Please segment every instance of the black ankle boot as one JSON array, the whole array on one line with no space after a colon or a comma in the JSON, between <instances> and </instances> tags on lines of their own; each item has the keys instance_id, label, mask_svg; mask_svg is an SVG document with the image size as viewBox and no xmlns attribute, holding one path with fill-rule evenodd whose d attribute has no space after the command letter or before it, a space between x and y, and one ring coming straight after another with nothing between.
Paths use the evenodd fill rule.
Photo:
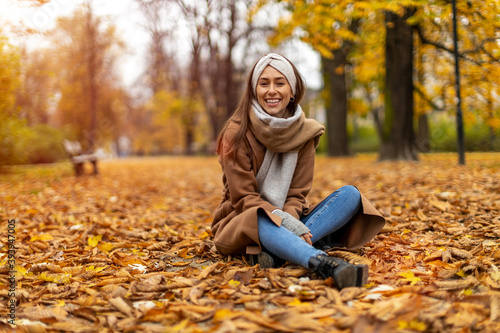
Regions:
<instances>
[{"instance_id":1,"label":"black ankle boot","mask_svg":"<svg viewBox=\"0 0 500 333\"><path fill-rule=\"evenodd\" d=\"M258 263L260 268L264 269L267 268L275 268L283 266L285 264L285 260L282 259L272 254L265 251L261 251L258 255L251 255L250 258L250 264L253 266Z\"/></svg>"},{"instance_id":2,"label":"black ankle boot","mask_svg":"<svg viewBox=\"0 0 500 333\"><path fill-rule=\"evenodd\" d=\"M359 286L366 284L368 273L368 267L365 265L356 265L350 264L339 258L331 257L322 254L315 257L311 257L309 261L309 268L312 272L316 272L325 278L332 277L336 286L340 289L348 287Z\"/></svg>"}]
</instances>

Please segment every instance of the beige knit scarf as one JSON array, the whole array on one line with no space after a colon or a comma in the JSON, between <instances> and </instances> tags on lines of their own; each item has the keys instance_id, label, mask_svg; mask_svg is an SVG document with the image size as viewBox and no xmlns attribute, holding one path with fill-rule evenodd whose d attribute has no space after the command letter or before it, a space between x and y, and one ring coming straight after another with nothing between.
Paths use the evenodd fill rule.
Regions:
<instances>
[{"instance_id":1,"label":"beige knit scarf","mask_svg":"<svg viewBox=\"0 0 500 333\"><path fill-rule=\"evenodd\" d=\"M258 102L255 99L252 103L252 109L250 113L250 122L249 126L251 131L262 144L272 151L280 153L300 150L303 144L314 138L317 146L320 137L324 132L324 127L315 120L306 118L299 104L292 116L287 118L282 118L272 117L264 111Z\"/></svg>"},{"instance_id":2,"label":"beige knit scarf","mask_svg":"<svg viewBox=\"0 0 500 333\"><path fill-rule=\"evenodd\" d=\"M298 152L303 145L310 140L314 138L316 147L320 137L324 132L324 127L316 121L312 119L306 119L304 114L300 106L296 108L294 114L287 118L282 118L272 117L264 111L258 102L255 99L252 104L249 127L254 135L267 149L262 165L260 167L256 177L258 183L260 195L266 200L275 206L281 209L283 208L297 163Z\"/></svg>"}]
</instances>

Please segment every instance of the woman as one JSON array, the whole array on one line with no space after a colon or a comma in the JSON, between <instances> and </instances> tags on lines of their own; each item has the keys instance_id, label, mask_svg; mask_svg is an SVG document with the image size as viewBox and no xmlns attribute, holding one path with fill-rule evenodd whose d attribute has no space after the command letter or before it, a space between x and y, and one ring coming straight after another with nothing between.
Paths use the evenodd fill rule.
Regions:
<instances>
[{"instance_id":1,"label":"woman","mask_svg":"<svg viewBox=\"0 0 500 333\"><path fill-rule=\"evenodd\" d=\"M359 247L374 237L386 221L355 187L345 186L337 190L318 205L312 207L305 198L312 187L315 150L320 137L324 132L324 127L314 120L306 119L299 104L305 93L305 85L295 66L281 55L271 53L261 58L252 69L248 77L246 90L235 112L225 125L219 136L217 150L222 168L224 188L222 202L216 211L212 225L215 246L219 253L226 255L244 254L257 255L261 267L273 267L278 259L286 260L302 266L325 277L332 277L337 287L359 286L367 282L368 268L364 265L351 265L340 259L328 256L322 249L340 246L351 249Z\"/></svg>"}]
</instances>

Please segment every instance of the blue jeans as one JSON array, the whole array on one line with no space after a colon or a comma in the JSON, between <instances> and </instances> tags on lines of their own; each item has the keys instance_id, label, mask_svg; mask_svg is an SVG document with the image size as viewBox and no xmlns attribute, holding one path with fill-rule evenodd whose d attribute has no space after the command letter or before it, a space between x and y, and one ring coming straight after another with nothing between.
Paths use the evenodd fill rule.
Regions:
<instances>
[{"instance_id":1,"label":"blue jeans","mask_svg":"<svg viewBox=\"0 0 500 333\"><path fill-rule=\"evenodd\" d=\"M301 221L309 228L312 236L311 240L313 244L322 238L336 231L346 224L354 215L358 210L361 204L361 199L359 191L353 186L343 186L323 200L309 215L301 217ZM324 252L315 248L307 243L300 237L286 229L275 225L266 214L259 214L258 219L259 238L262 246L271 253L283 259L302 266L308 268L308 263L310 258L319 254L324 254Z\"/></svg>"}]
</instances>

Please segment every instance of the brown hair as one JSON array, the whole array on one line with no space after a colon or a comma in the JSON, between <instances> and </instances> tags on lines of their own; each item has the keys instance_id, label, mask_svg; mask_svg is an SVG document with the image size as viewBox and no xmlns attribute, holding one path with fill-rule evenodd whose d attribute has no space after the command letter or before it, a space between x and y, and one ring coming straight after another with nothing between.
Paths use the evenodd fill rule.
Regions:
<instances>
[{"instance_id":1,"label":"brown hair","mask_svg":"<svg viewBox=\"0 0 500 333\"><path fill-rule=\"evenodd\" d=\"M252 107L252 100L256 98L253 91L252 82L252 78L256 63L248 75L246 82L246 87L244 92L235 111L226 122L217 139L217 154L221 155L223 159L224 157L234 158L234 152L244 139L246 133L248 129L249 117L249 113ZM296 79L296 91L294 95L295 99L288 104L287 108L290 112L294 111L304 96L306 89L305 83L295 66L287 59L292 66ZM230 141L226 152L223 148L224 144L224 136L230 123L234 122L241 124L237 132L231 141Z\"/></svg>"}]
</instances>

